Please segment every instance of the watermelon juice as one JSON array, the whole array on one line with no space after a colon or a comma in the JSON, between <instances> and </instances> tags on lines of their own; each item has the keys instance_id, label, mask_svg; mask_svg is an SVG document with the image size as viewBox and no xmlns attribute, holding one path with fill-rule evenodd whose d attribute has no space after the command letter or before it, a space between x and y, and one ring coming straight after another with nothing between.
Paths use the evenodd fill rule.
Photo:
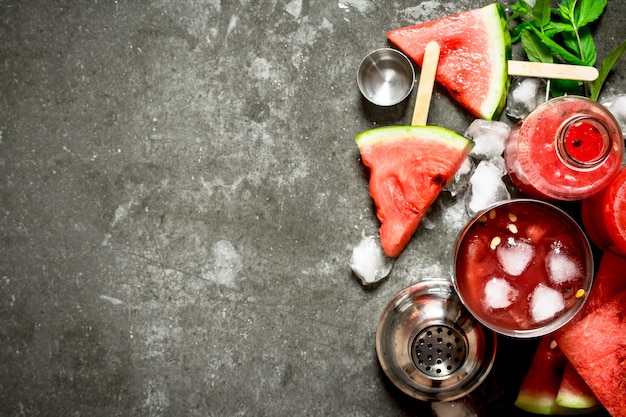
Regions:
<instances>
[{"instance_id":1,"label":"watermelon juice","mask_svg":"<svg viewBox=\"0 0 626 417\"><path fill-rule=\"evenodd\" d=\"M546 202L528 199L519 199L502 202L476 215L462 231L456 247L454 283L459 297L473 315L490 329L514 337L537 337L555 330L571 319L582 306L590 289L593 276L593 260L588 240L576 222L563 211Z\"/></svg>"},{"instance_id":2,"label":"watermelon juice","mask_svg":"<svg viewBox=\"0 0 626 417\"><path fill-rule=\"evenodd\" d=\"M583 226L589 237L597 246L604 250L626 257L626 166L621 169L617 177L606 187L598 193L582 201L581 208L581 213Z\"/></svg>"},{"instance_id":3,"label":"watermelon juice","mask_svg":"<svg viewBox=\"0 0 626 417\"><path fill-rule=\"evenodd\" d=\"M527 196L540 199L569 201L585 199L603 189L618 174L624 153L624 141L618 122L608 110L598 103L583 97L571 96L564 96L547 101L535 109L528 117L513 128L506 144L504 155L508 173L514 185Z\"/></svg>"}]
</instances>

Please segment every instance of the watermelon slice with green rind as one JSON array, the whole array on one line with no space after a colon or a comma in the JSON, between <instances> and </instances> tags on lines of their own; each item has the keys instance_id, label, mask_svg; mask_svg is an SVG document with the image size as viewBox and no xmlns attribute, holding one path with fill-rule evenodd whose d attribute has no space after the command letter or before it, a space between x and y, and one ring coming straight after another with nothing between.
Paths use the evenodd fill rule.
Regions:
<instances>
[{"instance_id":1,"label":"watermelon slice with green rind","mask_svg":"<svg viewBox=\"0 0 626 417\"><path fill-rule=\"evenodd\" d=\"M553 415L559 413L559 407L556 403L556 400L564 370L568 360L559 348L551 335L546 335L540 339L539 344L531 361L529 369L522 382L515 402L515 406L521 409L532 413L546 415Z\"/></svg>"},{"instance_id":2,"label":"watermelon slice with green rind","mask_svg":"<svg viewBox=\"0 0 626 417\"><path fill-rule=\"evenodd\" d=\"M376 206L376 214L381 223L380 230L381 245L388 256L395 257L400 255L410 240L427 210L434 202L444 187L453 177L471 150L474 142L454 132L444 128L433 126L390 126L372 129L357 135L356 140L363 164L370 168L370 193Z\"/></svg>"},{"instance_id":3,"label":"watermelon slice with green rind","mask_svg":"<svg viewBox=\"0 0 626 417\"><path fill-rule=\"evenodd\" d=\"M559 337L559 346L602 404L612 416L619 417L626 416L626 291L622 291L608 302L599 307L569 328Z\"/></svg>"},{"instance_id":4,"label":"watermelon slice with green rind","mask_svg":"<svg viewBox=\"0 0 626 417\"><path fill-rule=\"evenodd\" d=\"M566 365L556 398L556 404L561 407L580 410L586 410L589 412L595 411L601 405L593 392L578 373L572 364L568 361Z\"/></svg>"},{"instance_id":5,"label":"watermelon slice with green rind","mask_svg":"<svg viewBox=\"0 0 626 417\"><path fill-rule=\"evenodd\" d=\"M436 75L436 81L445 87L452 97L476 117L492 120L500 117L505 107L509 82L508 61L511 57L511 42L507 24L507 18L503 6L497 2L481 8L462 12L453 16L446 16L432 21L388 31L387 38L421 67L426 46L429 41L436 41L440 46L440 55Z\"/></svg>"}]
</instances>

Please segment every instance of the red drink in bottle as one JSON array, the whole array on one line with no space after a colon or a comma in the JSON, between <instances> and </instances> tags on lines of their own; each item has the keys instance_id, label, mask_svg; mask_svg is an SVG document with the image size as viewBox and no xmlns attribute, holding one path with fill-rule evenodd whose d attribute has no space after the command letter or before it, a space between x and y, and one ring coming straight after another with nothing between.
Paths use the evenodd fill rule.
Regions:
<instances>
[{"instance_id":1,"label":"red drink in bottle","mask_svg":"<svg viewBox=\"0 0 626 417\"><path fill-rule=\"evenodd\" d=\"M565 96L550 100L542 104L525 119L514 127L507 141L504 154L506 164L509 175L515 186L528 196L540 199L569 201L587 198L607 186L619 171L624 152L624 140L618 123L610 112L598 103L583 97Z\"/></svg>"}]
</instances>

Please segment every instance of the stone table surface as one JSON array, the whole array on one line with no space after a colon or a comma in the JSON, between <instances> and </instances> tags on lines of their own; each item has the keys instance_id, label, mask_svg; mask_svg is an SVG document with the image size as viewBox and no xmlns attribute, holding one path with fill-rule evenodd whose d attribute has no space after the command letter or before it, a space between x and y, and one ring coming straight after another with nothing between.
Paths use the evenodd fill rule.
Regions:
<instances>
[{"instance_id":1,"label":"stone table surface","mask_svg":"<svg viewBox=\"0 0 626 417\"><path fill-rule=\"evenodd\" d=\"M0 415L117 416L393 416L430 415L430 404L411 400L391 385L378 364L374 342L377 322L384 307L398 291L415 282L435 277L450 278L454 240L465 219L461 201L442 194L385 281L365 289L348 266L352 249L365 235L375 235L379 226L368 190L368 179L353 138L360 132L383 124L410 124L410 104L385 112L373 110L362 99L354 79L359 62L369 51L387 45L385 31L488 4L478 0L321 0L210 0L176 1L156 0L0 1ZM535 342L502 339L493 372L472 396L483 416L524 415L511 404ZM594 30L601 58L623 39L626 15L620 1L610 0L601 23ZM436 86L429 122L462 133L474 120ZM624 92L626 65L622 61L607 81L606 93Z\"/></svg>"}]
</instances>

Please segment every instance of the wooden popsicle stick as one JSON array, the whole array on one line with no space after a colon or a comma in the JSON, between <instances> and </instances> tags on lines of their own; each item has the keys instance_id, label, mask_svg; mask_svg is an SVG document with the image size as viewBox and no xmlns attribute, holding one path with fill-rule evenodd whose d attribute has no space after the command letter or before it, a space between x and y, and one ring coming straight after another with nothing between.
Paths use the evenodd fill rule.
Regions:
<instances>
[{"instance_id":1,"label":"wooden popsicle stick","mask_svg":"<svg viewBox=\"0 0 626 417\"><path fill-rule=\"evenodd\" d=\"M412 119L411 126L426 126L430 104L439 58L440 48L438 42L432 41L427 44L421 70Z\"/></svg>"},{"instance_id":2,"label":"wooden popsicle stick","mask_svg":"<svg viewBox=\"0 0 626 417\"><path fill-rule=\"evenodd\" d=\"M593 81L600 75L596 67L562 64L554 64L524 61L516 61L510 60L508 63L508 74L511 76L523 76L540 78L573 80L584 81Z\"/></svg>"}]
</instances>

